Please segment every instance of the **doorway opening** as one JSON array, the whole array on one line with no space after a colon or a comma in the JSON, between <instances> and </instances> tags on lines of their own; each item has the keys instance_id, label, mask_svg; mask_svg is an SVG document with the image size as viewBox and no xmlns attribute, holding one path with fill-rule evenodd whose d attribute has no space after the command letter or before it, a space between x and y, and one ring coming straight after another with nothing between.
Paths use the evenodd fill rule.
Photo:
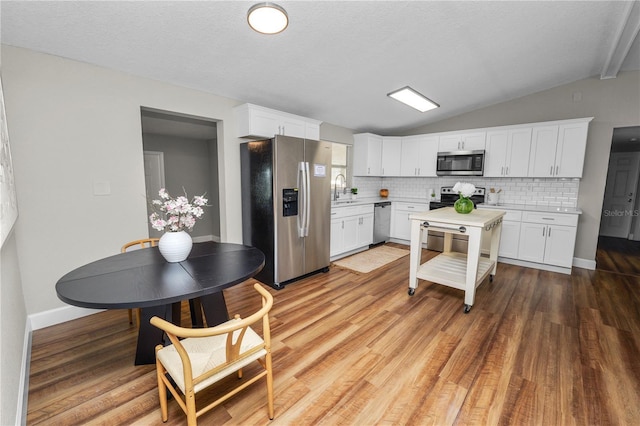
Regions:
<instances>
[{"instance_id":1,"label":"doorway opening","mask_svg":"<svg viewBox=\"0 0 640 426\"><path fill-rule=\"evenodd\" d=\"M143 144L146 193L148 200L158 199L158 191L163 187L173 196L183 195L186 191L189 199L196 195L206 194L208 205L202 218L197 221L191 233L194 242L211 241L220 241L219 176L218 178L217 120L180 113L141 107L142 136ZM150 237L160 237L163 233L153 229L147 221ZM152 210L149 203L147 215L151 214Z\"/></svg>"},{"instance_id":2,"label":"doorway opening","mask_svg":"<svg viewBox=\"0 0 640 426\"><path fill-rule=\"evenodd\" d=\"M640 266L635 258L640 251L640 197L637 192L640 188L640 126L614 128L603 205L596 258L597 262L597 269L623 273L640 274Z\"/></svg>"}]
</instances>

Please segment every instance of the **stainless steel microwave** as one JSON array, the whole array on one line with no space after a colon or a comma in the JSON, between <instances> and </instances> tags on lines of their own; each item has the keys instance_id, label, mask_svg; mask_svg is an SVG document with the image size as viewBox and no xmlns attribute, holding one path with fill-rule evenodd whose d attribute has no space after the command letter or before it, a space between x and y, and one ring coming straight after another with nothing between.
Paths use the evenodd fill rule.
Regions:
<instances>
[{"instance_id":1,"label":"stainless steel microwave","mask_svg":"<svg viewBox=\"0 0 640 426\"><path fill-rule=\"evenodd\" d=\"M475 150L471 151L438 152L437 156L437 169L436 174L440 176L460 175L467 176L482 176L484 168L484 160L485 150Z\"/></svg>"}]
</instances>

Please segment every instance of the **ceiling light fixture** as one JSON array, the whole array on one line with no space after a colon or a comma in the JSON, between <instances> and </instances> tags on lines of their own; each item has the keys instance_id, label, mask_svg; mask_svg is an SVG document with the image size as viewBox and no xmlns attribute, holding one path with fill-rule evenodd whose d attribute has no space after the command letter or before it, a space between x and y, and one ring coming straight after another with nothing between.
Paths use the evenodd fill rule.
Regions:
<instances>
[{"instance_id":1,"label":"ceiling light fixture","mask_svg":"<svg viewBox=\"0 0 640 426\"><path fill-rule=\"evenodd\" d=\"M386 95L397 100L421 112L425 112L439 107L439 105L424 96L410 87L407 86L392 92Z\"/></svg>"},{"instance_id":2,"label":"ceiling light fixture","mask_svg":"<svg viewBox=\"0 0 640 426\"><path fill-rule=\"evenodd\" d=\"M268 2L264 2L253 5L249 10L247 16L247 21L251 28L260 33L267 34L276 34L282 32L288 25L288 16L284 8L276 4Z\"/></svg>"}]
</instances>

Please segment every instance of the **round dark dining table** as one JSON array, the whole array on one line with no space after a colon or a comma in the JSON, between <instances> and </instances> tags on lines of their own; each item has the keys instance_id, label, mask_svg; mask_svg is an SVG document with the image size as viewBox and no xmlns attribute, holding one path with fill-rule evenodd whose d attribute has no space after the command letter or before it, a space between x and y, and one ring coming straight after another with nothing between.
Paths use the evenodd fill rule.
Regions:
<instances>
[{"instance_id":1,"label":"round dark dining table","mask_svg":"<svg viewBox=\"0 0 640 426\"><path fill-rule=\"evenodd\" d=\"M231 243L203 242L194 244L191 253L184 262L168 263L162 256L157 247L142 249L119 254L87 264L64 275L56 284L57 295L62 301L75 306L100 309L118 309L141 308L141 319L135 361L136 365L155 363L155 346L163 341L163 332L150 324L150 318L158 316L179 325L181 300L199 301L195 310L200 311L200 303L209 327L229 320L222 290L242 282L254 276L265 266L265 255L257 248ZM203 326L201 316L194 315L194 307L192 303L192 320L194 326Z\"/></svg>"}]
</instances>

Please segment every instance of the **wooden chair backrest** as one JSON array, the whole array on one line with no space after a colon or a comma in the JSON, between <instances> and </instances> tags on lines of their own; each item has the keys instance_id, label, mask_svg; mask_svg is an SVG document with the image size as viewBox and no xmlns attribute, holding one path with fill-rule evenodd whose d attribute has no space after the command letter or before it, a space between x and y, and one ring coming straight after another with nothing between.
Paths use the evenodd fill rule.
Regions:
<instances>
[{"instance_id":1,"label":"wooden chair backrest","mask_svg":"<svg viewBox=\"0 0 640 426\"><path fill-rule=\"evenodd\" d=\"M254 287L262 297L262 309L243 319L236 315L234 320L213 327L203 328L183 328L157 317L151 318L151 324L163 330L172 342L181 359L185 376L185 383L191 382L193 385L204 380L235 362L256 352L263 348L270 349L270 328L268 315L273 305L273 296L257 282ZM186 350L180 342L181 338L196 338L213 336L227 334L226 345L226 352L227 358L225 363L197 377L193 377L190 359ZM254 347L242 353L240 351L243 336L248 327L256 323L262 319L262 328L264 345ZM234 334L236 330L240 330L234 343Z\"/></svg>"},{"instance_id":2,"label":"wooden chair backrest","mask_svg":"<svg viewBox=\"0 0 640 426\"><path fill-rule=\"evenodd\" d=\"M121 251L122 253L126 252L129 248L135 246L139 246L135 249L141 248L154 247L158 245L159 238L146 238L144 239L135 240L127 243L122 246Z\"/></svg>"}]
</instances>

